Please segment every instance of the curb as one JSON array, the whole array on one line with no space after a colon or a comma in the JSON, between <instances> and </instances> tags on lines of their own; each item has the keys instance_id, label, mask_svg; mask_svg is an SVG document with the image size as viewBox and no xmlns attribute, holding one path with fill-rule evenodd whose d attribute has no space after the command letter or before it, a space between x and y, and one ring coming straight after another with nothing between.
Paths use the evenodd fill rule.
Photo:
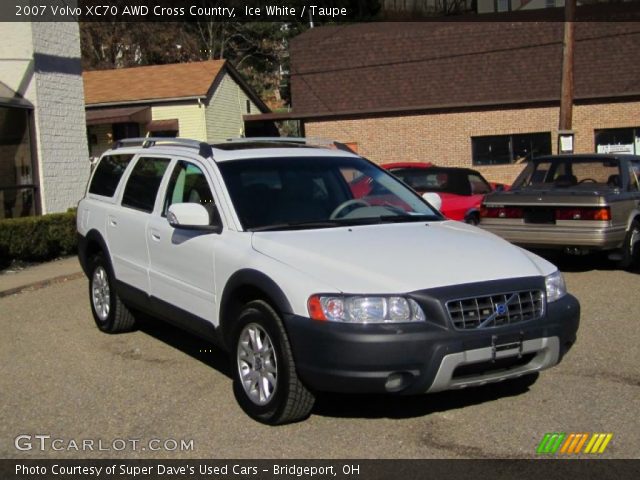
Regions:
<instances>
[{"instance_id":1,"label":"curb","mask_svg":"<svg viewBox=\"0 0 640 480\"><path fill-rule=\"evenodd\" d=\"M83 272L77 272L70 274L62 275L44 280L31 283L6 290L0 292L0 298L25 292L41 289L51 285L81 278L85 276Z\"/></svg>"}]
</instances>

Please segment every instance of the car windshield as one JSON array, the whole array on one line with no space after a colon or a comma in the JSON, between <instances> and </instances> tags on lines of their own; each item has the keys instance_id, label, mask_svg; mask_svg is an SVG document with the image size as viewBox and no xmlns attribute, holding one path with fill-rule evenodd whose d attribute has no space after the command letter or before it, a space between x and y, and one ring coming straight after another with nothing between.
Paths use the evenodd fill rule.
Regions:
<instances>
[{"instance_id":1,"label":"car windshield","mask_svg":"<svg viewBox=\"0 0 640 480\"><path fill-rule=\"evenodd\" d=\"M428 168L398 168L390 170L393 174L419 193L429 192L448 193L466 196L479 193L484 194L489 193L491 189L489 185L477 174L471 174L466 170L445 169L430 167Z\"/></svg>"},{"instance_id":2,"label":"car windshield","mask_svg":"<svg viewBox=\"0 0 640 480\"><path fill-rule=\"evenodd\" d=\"M621 180L619 163L609 159L560 158L549 160L544 160L529 163L513 184L513 189L526 188L539 188L546 189L550 188L599 189L607 188L612 189L621 187Z\"/></svg>"},{"instance_id":3,"label":"car windshield","mask_svg":"<svg viewBox=\"0 0 640 480\"><path fill-rule=\"evenodd\" d=\"M440 213L428 206L421 198L384 170L361 158L347 157L288 157L239 160L218 163L218 165L244 230L278 230L312 228L326 228L347 225L434 220L442 220Z\"/></svg>"}]
</instances>

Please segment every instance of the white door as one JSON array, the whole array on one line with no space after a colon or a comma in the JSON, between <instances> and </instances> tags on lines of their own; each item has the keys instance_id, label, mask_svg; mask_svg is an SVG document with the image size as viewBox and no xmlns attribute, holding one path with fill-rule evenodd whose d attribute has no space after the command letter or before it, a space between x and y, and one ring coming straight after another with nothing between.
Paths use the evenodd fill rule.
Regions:
<instances>
[{"instance_id":1,"label":"white door","mask_svg":"<svg viewBox=\"0 0 640 480\"><path fill-rule=\"evenodd\" d=\"M179 160L174 167L167 186L162 207L149 220L147 230L150 260L150 268L149 272L151 295L206 320L213 322L216 303L214 277L214 254L219 235L211 232L173 228L166 219L166 211L171 204L190 202L201 203L213 215L215 204L210 182L201 167L190 161Z\"/></svg>"},{"instance_id":2,"label":"white door","mask_svg":"<svg viewBox=\"0 0 640 480\"><path fill-rule=\"evenodd\" d=\"M149 292L148 268L149 264L146 235L147 225L154 207L159 187L167 167L171 160L167 158L140 157L136 162L126 182L120 206L114 206L108 214L107 223L107 238L115 274L118 280L145 292Z\"/></svg>"}]
</instances>

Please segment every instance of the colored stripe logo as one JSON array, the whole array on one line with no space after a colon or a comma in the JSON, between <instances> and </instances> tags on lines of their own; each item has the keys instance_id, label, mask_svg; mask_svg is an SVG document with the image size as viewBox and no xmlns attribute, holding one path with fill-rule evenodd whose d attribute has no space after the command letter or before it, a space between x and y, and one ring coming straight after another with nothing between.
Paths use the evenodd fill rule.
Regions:
<instances>
[{"instance_id":1,"label":"colored stripe logo","mask_svg":"<svg viewBox=\"0 0 640 480\"><path fill-rule=\"evenodd\" d=\"M557 453L562 454L577 454L581 453L590 454L603 454L609 443L613 437L613 433L568 433L552 432L544 435L536 450L536 454L541 454L552 455Z\"/></svg>"}]
</instances>

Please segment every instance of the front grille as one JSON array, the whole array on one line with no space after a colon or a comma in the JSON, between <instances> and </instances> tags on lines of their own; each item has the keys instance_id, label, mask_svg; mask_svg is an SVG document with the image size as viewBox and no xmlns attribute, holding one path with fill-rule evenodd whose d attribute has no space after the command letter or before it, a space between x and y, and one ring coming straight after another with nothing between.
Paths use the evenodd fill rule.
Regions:
<instances>
[{"instance_id":1,"label":"front grille","mask_svg":"<svg viewBox=\"0 0 640 480\"><path fill-rule=\"evenodd\" d=\"M448 301L446 305L450 318L455 328L463 330L482 328L490 328L525 322L539 318L543 315L544 307L544 296L542 291L536 290L515 292Z\"/></svg>"}]
</instances>

